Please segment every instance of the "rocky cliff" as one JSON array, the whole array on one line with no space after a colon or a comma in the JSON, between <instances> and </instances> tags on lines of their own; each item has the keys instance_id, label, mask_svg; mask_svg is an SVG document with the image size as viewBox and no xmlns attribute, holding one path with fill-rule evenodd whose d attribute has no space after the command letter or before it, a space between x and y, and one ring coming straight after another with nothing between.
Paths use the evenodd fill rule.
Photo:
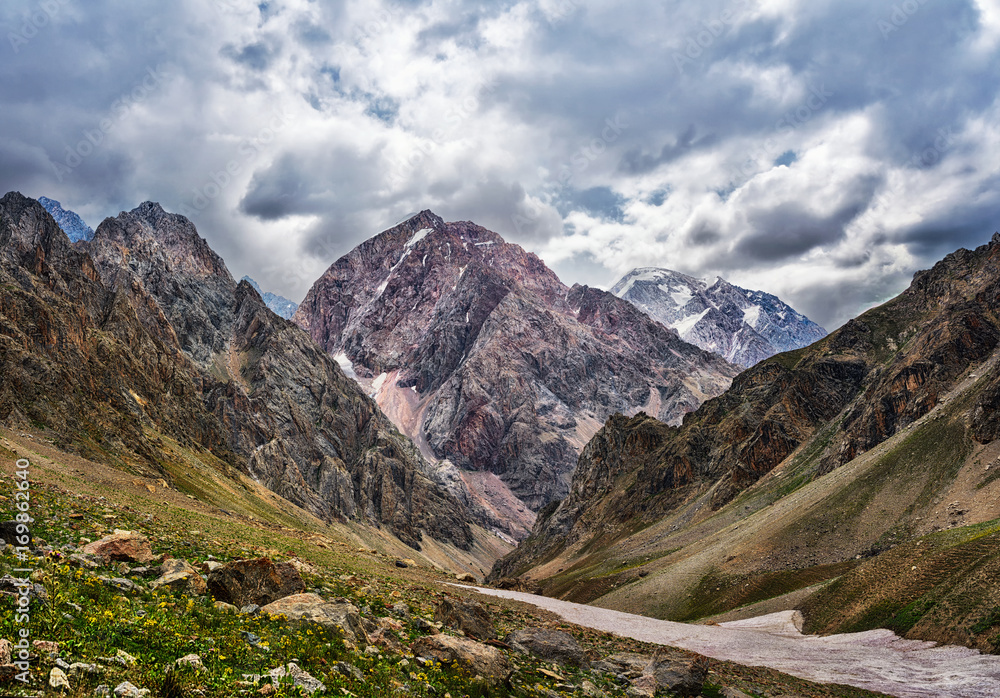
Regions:
<instances>
[{"instance_id":1,"label":"rocky cliff","mask_svg":"<svg viewBox=\"0 0 1000 698\"><path fill-rule=\"evenodd\" d=\"M610 290L613 294L627 300L659 322L677 330L682 339L744 367L749 367L775 354L805 347L826 336L826 331L773 295L741 288L719 278L712 281L701 280L671 270L655 268L638 268L625 276Z\"/></svg>"},{"instance_id":2,"label":"rocky cliff","mask_svg":"<svg viewBox=\"0 0 1000 698\"><path fill-rule=\"evenodd\" d=\"M423 533L466 549L472 541L463 506L422 474L426 466L415 449L331 359L296 326L274 315L248 283L236 284L223 263L187 220L150 203L103 222L83 251L76 250L40 204L12 192L0 200L0 240L3 244L3 292L0 296L0 319L4 341L0 361L7 376L0 393L0 420L29 422L50 428L63 445L157 470L160 462L159 435L176 439L219 465L248 473L278 494L324 518L352 518L388 528L407 544L418 547Z\"/></svg>"},{"instance_id":3,"label":"rocky cliff","mask_svg":"<svg viewBox=\"0 0 1000 698\"><path fill-rule=\"evenodd\" d=\"M492 495L484 491L485 506L494 512L493 523L518 536L531 521L504 487L532 510L566 495L578 452L610 414L644 409L671 423L727 387L737 368L686 343L674 333L609 293L581 286L567 287L535 256L472 222L448 223L427 211L363 243L333 264L308 293L294 318L318 343L356 373L395 422L421 446L427 456L457 466L468 487L475 489L476 473L498 475Z\"/></svg>"}]
</instances>

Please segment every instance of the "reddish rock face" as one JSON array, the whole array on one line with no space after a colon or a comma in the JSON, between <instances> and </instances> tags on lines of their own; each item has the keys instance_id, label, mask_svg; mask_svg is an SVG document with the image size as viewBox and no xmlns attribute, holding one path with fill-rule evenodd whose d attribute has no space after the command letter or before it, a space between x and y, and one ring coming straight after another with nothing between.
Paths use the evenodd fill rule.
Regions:
<instances>
[{"instance_id":1,"label":"reddish rock face","mask_svg":"<svg viewBox=\"0 0 1000 698\"><path fill-rule=\"evenodd\" d=\"M389 416L434 459L445 459L467 471L491 471L532 510L566 495L579 450L611 413L645 409L671 423L727 387L737 368L680 340L678 336L622 300L595 288L565 286L541 260L486 229L468 222L448 223L427 211L363 243L331 266L309 292L293 319L330 353L349 360L362 380L372 381L372 391Z\"/></svg>"}]
</instances>

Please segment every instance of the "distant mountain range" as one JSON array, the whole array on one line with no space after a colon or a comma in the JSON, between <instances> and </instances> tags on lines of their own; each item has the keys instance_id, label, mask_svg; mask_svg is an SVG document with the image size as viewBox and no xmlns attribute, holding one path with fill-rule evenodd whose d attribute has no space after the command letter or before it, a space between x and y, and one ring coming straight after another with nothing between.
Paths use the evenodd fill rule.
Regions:
<instances>
[{"instance_id":1,"label":"distant mountain range","mask_svg":"<svg viewBox=\"0 0 1000 698\"><path fill-rule=\"evenodd\" d=\"M682 339L744 367L749 367L778 353L807 346L827 335L826 331L773 295L758 291L750 291L731 284L720 277L712 281L705 281L670 270L657 268L638 268L626 275L611 289L612 293L631 302L651 317L676 330Z\"/></svg>"},{"instance_id":2,"label":"distant mountain range","mask_svg":"<svg viewBox=\"0 0 1000 698\"><path fill-rule=\"evenodd\" d=\"M94 232L74 211L64 209L59 202L43 196L37 200L52 216L56 222L69 238L71 242L87 241L93 238Z\"/></svg>"},{"instance_id":3,"label":"distant mountain range","mask_svg":"<svg viewBox=\"0 0 1000 698\"><path fill-rule=\"evenodd\" d=\"M270 292L264 292L256 281L250 277L245 275L242 279L251 285L261 296L266 306L278 315L286 320L291 319L299 305L283 297Z\"/></svg>"},{"instance_id":4,"label":"distant mountain range","mask_svg":"<svg viewBox=\"0 0 1000 698\"><path fill-rule=\"evenodd\" d=\"M334 263L313 286L292 319L366 384L381 407L428 457L440 463L443 481L452 482L465 499L481 505L482 520L517 538L526 534L537 510L566 495L578 453L611 414L644 410L677 425L686 414L727 387L739 368L678 338L675 334L611 293L583 286L567 287L536 257L491 231L469 222L446 223L428 210L368 240Z\"/></svg>"}]
</instances>

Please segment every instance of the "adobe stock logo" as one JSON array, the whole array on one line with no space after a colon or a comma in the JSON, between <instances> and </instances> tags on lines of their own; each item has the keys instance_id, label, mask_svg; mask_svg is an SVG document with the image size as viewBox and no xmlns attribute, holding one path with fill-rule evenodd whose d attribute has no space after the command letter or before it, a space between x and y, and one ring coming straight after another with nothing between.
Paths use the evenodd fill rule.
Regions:
<instances>
[{"instance_id":1,"label":"adobe stock logo","mask_svg":"<svg viewBox=\"0 0 1000 698\"><path fill-rule=\"evenodd\" d=\"M34 11L25 13L23 22L17 32L8 32L7 37L15 54L19 53L22 47L26 45L37 36L42 28L49 25L59 13L63 5L69 4L69 0L42 0Z\"/></svg>"},{"instance_id":2,"label":"adobe stock logo","mask_svg":"<svg viewBox=\"0 0 1000 698\"><path fill-rule=\"evenodd\" d=\"M201 185L190 189L193 195L189 202L182 204L178 213L190 219L203 211L229 187L237 176L241 174L246 166L260 156L265 149L275 141L279 133L294 121L294 115L276 109L266 124L260 128L253 138L247 138L242 141L237 150L238 158L231 159L221 169L208 171Z\"/></svg>"},{"instance_id":3,"label":"adobe stock logo","mask_svg":"<svg viewBox=\"0 0 1000 698\"><path fill-rule=\"evenodd\" d=\"M155 67L147 67L146 74L129 90L123 93L112 102L106 115L98 121L94 128L82 130L83 138L74 145L66 145L63 161L51 163L58 181L61 182L104 144L106 138L120 123L128 118L135 107L149 98L170 76L163 64Z\"/></svg>"}]
</instances>

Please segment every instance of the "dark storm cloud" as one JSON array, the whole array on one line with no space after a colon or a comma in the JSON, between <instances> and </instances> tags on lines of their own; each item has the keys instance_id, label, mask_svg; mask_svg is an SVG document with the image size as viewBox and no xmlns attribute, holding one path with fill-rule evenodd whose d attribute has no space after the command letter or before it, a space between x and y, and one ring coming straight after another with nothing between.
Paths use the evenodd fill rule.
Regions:
<instances>
[{"instance_id":1,"label":"dark storm cloud","mask_svg":"<svg viewBox=\"0 0 1000 698\"><path fill-rule=\"evenodd\" d=\"M710 147L716 140L714 136L710 134L696 139L697 131L696 125L692 124L672 143L665 144L657 155L646 153L637 148L627 151L618 166L621 171L631 174L638 174L648 172L663 164L671 162L695 149L703 147Z\"/></svg>"},{"instance_id":2,"label":"dark storm cloud","mask_svg":"<svg viewBox=\"0 0 1000 698\"><path fill-rule=\"evenodd\" d=\"M279 220L288 216L312 212L308 204L307 181L299 170L294 157L284 156L267 169L256 172L251 180L249 188L240 203L240 210L249 215L268 221Z\"/></svg>"},{"instance_id":3,"label":"dark storm cloud","mask_svg":"<svg viewBox=\"0 0 1000 698\"><path fill-rule=\"evenodd\" d=\"M861 204L851 204L829 216L821 216L804 209L799 203L785 202L767 209L750 211L747 217L753 231L742 238L736 247L736 254L756 261L773 262L789 258L796 258L817 247L831 245L842 240L845 234L845 227L861 210Z\"/></svg>"}]
</instances>

